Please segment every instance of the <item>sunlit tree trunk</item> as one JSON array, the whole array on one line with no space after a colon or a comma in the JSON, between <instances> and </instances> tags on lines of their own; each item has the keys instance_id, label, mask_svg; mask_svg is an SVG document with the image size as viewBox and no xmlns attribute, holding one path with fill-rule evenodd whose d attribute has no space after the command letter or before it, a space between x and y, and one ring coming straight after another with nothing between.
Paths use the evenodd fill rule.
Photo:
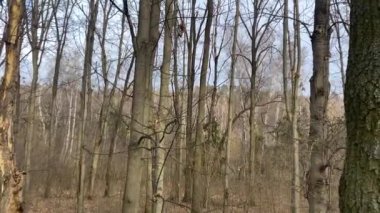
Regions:
<instances>
[{"instance_id":1,"label":"sunlit tree trunk","mask_svg":"<svg viewBox=\"0 0 380 213\"><path fill-rule=\"evenodd\" d=\"M366 0L364 1L351 1L350 41L346 84L345 85L345 105L347 132L347 143L346 158L343 173L340 182L340 212L345 213L358 212L375 213L380 211L380 100L380 31L380 22L379 1L374 1Z\"/></svg>"},{"instance_id":2,"label":"sunlit tree trunk","mask_svg":"<svg viewBox=\"0 0 380 213\"><path fill-rule=\"evenodd\" d=\"M16 84L20 82L18 80L20 61L20 50L21 32L23 13L23 1L19 0L15 0L13 1L8 1L8 22L7 26L6 47L5 66L4 75L0 87L0 176L1 185L0 198L0 212L15 213L19 213L23 212L22 201L22 196L23 182L24 178L22 173L17 169L14 154L14 145L12 133L12 118L14 107Z\"/></svg>"},{"instance_id":3,"label":"sunlit tree trunk","mask_svg":"<svg viewBox=\"0 0 380 213\"><path fill-rule=\"evenodd\" d=\"M198 113L196 127L196 134L194 148L194 167L193 178L192 209L192 213L201 213L203 208L204 200L203 192L204 188L204 177L202 163L204 140L204 135L203 122L205 118L206 97L207 91L206 82L207 78L207 74L209 59L211 38L211 31L213 15L213 0L207 0L207 17L204 36L203 56L202 61L199 94Z\"/></svg>"}]
</instances>

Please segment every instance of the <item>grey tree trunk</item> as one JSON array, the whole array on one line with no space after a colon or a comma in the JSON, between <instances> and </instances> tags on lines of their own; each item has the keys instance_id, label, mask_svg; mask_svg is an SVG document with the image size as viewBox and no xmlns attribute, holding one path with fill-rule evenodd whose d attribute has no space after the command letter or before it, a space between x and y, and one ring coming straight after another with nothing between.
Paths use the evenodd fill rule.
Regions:
<instances>
[{"instance_id":1,"label":"grey tree trunk","mask_svg":"<svg viewBox=\"0 0 380 213\"><path fill-rule=\"evenodd\" d=\"M122 115L124 103L125 103L127 94L129 80L132 69L134 62L134 55L131 62L130 61L130 66L128 70L126 79L124 83L124 87L121 99L118 108L116 121L111 131L110 136L111 136L110 141L110 145L107 158L106 169L106 179L104 195L106 197L108 197L110 193L111 173L111 169L114 149L118 130L121 122L120 116ZM122 56L124 35L125 23L125 16L123 16L121 26L121 33L118 48L118 57L117 62L116 73L114 81L114 86L111 92L110 97L112 97L115 92L116 87L120 73L122 65Z\"/></svg>"},{"instance_id":2,"label":"grey tree trunk","mask_svg":"<svg viewBox=\"0 0 380 213\"><path fill-rule=\"evenodd\" d=\"M347 132L347 143L346 158L343 173L340 182L340 209L342 213L360 212L373 213L380 212L380 113L380 89L379 85L380 79L380 22L379 1L351 1L350 41L346 84L345 85L345 105Z\"/></svg>"},{"instance_id":3,"label":"grey tree trunk","mask_svg":"<svg viewBox=\"0 0 380 213\"><path fill-rule=\"evenodd\" d=\"M193 147L194 146L193 141L193 92L195 77L195 67L196 43L196 7L195 9L196 0L192 0L191 12L190 35L187 41L187 57L188 55L187 64L187 95L186 118L186 157L185 180L185 189L183 201L186 202L191 202L192 198L193 174L193 158L192 160L194 150Z\"/></svg>"},{"instance_id":4,"label":"grey tree trunk","mask_svg":"<svg viewBox=\"0 0 380 213\"><path fill-rule=\"evenodd\" d=\"M65 12L62 29L61 30L58 24L57 10L60 2L58 1L56 5L53 6L54 14L54 19L56 23L55 27L57 48L54 69L53 81L52 86L52 96L50 101L49 112L50 117L48 119L48 131L47 135L48 139L48 155L47 159L48 161L47 166L48 164L47 172L46 185L44 195L45 198L50 196L51 184L52 180L51 179L52 172L51 169L51 150L52 144L55 139L56 132L53 126L54 120L56 117L56 101L58 89L58 84L60 67L67 36L67 32L70 18L72 13L74 4L71 4L67 1L65 7Z\"/></svg>"},{"instance_id":5,"label":"grey tree trunk","mask_svg":"<svg viewBox=\"0 0 380 213\"><path fill-rule=\"evenodd\" d=\"M125 213L137 213L139 210L142 171L144 163L142 159L144 155L142 148L148 138L150 143L150 137L144 134L147 132L148 123L145 123L151 119L145 115L149 110L145 109L151 105L145 106L150 103L151 92L147 90L152 81L150 80L152 70L156 46L156 42L158 41L158 30L160 15L160 3L156 0L139 1L139 21L135 49L136 59L132 108L131 130L128 151L127 174L123 200L123 206L122 211ZM124 0L124 8L129 3Z\"/></svg>"},{"instance_id":6,"label":"grey tree trunk","mask_svg":"<svg viewBox=\"0 0 380 213\"><path fill-rule=\"evenodd\" d=\"M89 82L91 78L91 70L93 54L94 44L94 36L96 28L96 24L99 0L91 0L90 2L89 13L90 15L87 27L86 40L82 80L81 96L80 117L81 124L80 126L79 141L78 146L79 156L77 164L78 164L77 202L77 213L84 213L84 203L85 161L84 151L87 134L86 132L88 124L89 109L91 106L89 102L91 95L91 83Z\"/></svg>"},{"instance_id":7,"label":"grey tree trunk","mask_svg":"<svg viewBox=\"0 0 380 213\"><path fill-rule=\"evenodd\" d=\"M163 210L164 189L165 161L165 156L170 152L165 148L169 147L169 139L168 135L165 135L165 128L168 122L169 117L170 103L169 85L170 81L170 68L171 62L173 41L172 37L173 33L174 18L173 14L174 4L174 0L165 0L165 12L164 35L163 60L161 70L161 75L160 94L158 110L158 127L159 129L158 140L156 143L156 152L155 171L155 185L153 209L154 213L161 213Z\"/></svg>"},{"instance_id":8,"label":"grey tree trunk","mask_svg":"<svg viewBox=\"0 0 380 213\"><path fill-rule=\"evenodd\" d=\"M53 16L53 12L51 12L50 4L45 2L41 2L41 4L39 0L33 0L32 4L31 19L31 23L26 25L27 29L29 29L27 34L31 48L32 58L32 79L30 93L28 99L28 118L27 135L25 145L25 169L27 173L25 180L25 199L27 202L27 196L30 189L31 167L31 155L34 138L35 128L36 100L37 94L39 68L41 64L43 54L47 36ZM44 24L44 26L42 29L40 22Z\"/></svg>"},{"instance_id":9,"label":"grey tree trunk","mask_svg":"<svg viewBox=\"0 0 380 213\"><path fill-rule=\"evenodd\" d=\"M230 147L231 141L232 127L234 107L234 98L235 94L234 92L235 88L234 84L235 66L237 59L236 51L237 45L237 41L239 21L240 13L239 9L240 5L240 0L236 0L235 4L235 8L236 12L235 13L234 24L233 41L231 53L231 59L230 82L229 94L228 103L228 109L227 136L225 144L224 175L224 196L223 209L223 213L227 213L230 212L229 197L230 192L229 185L230 172L228 168L229 168L230 158Z\"/></svg>"},{"instance_id":10,"label":"grey tree trunk","mask_svg":"<svg viewBox=\"0 0 380 213\"><path fill-rule=\"evenodd\" d=\"M109 68L106 50L106 39L111 9L112 7L108 4L108 0L102 5L103 9L103 20L101 38L99 38L100 42L101 54L101 66L103 82L104 86L103 91L103 98L101 106L99 118L97 128L97 136L95 140L92 156L92 161L89 173L89 177L90 181L89 184L88 197L91 199L94 195L94 191L95 183L98 167L101 149L104 140L107 124L109 111L109 107L111 100L113 94L108 94L108 87L109 83L108 76L108 72ZM115 83L112 87L116 87Z\"/></svg>"},{"instance_id":11,"label":"grey tree trunk","mask_svg":"<svg viewBox=\"0 0 380 213\"><path fill-rule=\"evenodd\" d=\"M326 153L326 127L325 123L327 118L327 105L330 89L329 77L330 39L329 17L330 11L330 0L316 0L315 2L314 31L311 40L312 40L313 58L313 74L310 80L310 122L309 143L309 147L311 147L311 152L310 167L308 177L308 192L307 196L309 204L309 213L322 213L328 211L328 201L327 197L328 193L328 185L327 181L328 167L325 157Z\"/></svg>"},{"instance_id":12,"label":"grey tree trunk","mask_svg":"<svg viewBox=\"0 0 380 213\"><path fill-rule=\"evenodd\" d=\"M207 17L205 29L204 40L203 55L201 69L200 85L199 94L198 114L196 126L196 135L194 147L194 169L193 176L192 209L192 213L201 213L203 208L204 200L203 191L204 193L204 177L202 163L203 154L204 138L203 122L205 118L205 112L207 93L206 83L207 77L207 72L209 60L210 46L211 41L210 40L211 30L213 15L213 0L207 0Z\"/></svg>"}]
</instances>

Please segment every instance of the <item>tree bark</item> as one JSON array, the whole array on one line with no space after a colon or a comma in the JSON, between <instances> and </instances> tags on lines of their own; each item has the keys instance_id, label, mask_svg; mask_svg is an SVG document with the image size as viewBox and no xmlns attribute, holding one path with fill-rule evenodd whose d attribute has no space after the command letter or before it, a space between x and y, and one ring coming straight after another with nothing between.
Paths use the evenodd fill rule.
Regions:
<instances>
[{"instance_id":1,"label":"tree bark","mask_svg":"<svg viewBox=\"0 0 380 213\"><path fill-rule=\"evenodd\" d=\"M380 79L380 22L379 1L364 0L366 1L352 1L351 14L349 56L348 61L347 77L345 87L345 105L347 132L347 143L346 158L343 173L340 182L340 209L342 213L361 212L371 213L380 212L380 121L380 89L379 85Z\"/></svg>"},{"instance_id":2,"label":"tree bark","mask_svg":"<svg viewBox=\"0 0 380 213\"><path fill-rule=\"evenodd\" d=\"M91 95L91 83L89 82L91 78L91 68L93 55L94 43L94 36L96 28L96 24L99 0L90 0L89 11L90 15L89 20L87 27L85 52L83 69L82 82L81 95L80 118L81 121L78 146L79 156L77 164L78 164L78 172L77 195L77 213L84 213L84 203L85 161L84 151L87 134L86 134L89 122L88 116L91 111L89 109L91 106L89 102Z\"/></svg>"},{"instance_id":3,"label":"tree bark","mask_svg":"<svg viewBox=\"0 0 380 213\"><path fill-rule=\"evenodd\" d=\"M95 183L98 167L101 149L104 140L108 119L109 107L113 94L108 94L108 87L109 83L108 76L108 69L109 69L107 56L106 49L106 40L108 25L111 9L112 8L108 3L108 1L106 1L103 6L103 18L102 31L101 38L99 38L100 42L101 54L101 66L103 82L104 86L103 91L103 97L100 112L97 128L97 136L95 140L92 156L92 161L89 173L89 180L90 178L88 193L88 197L91 199L94 195L94 191ZM116 84L113 84L113 87L116 87Z\"/></svg>"},{"instance_id":4,"label":"tree bark","mask_svg":"<svg viewBox=\"0 0 380 213\"><path fill-rule=\"evenodd\" d=\"M227 138L225 143L224 176L224 196L223 209L223 213L227 213L230 212L229 197L230 192L229 185L230 172L228 168L229 168L230 158L230 149L232 129L233 116L234 106L234 98L235 94L234 92L235 88L234 84L235 66L237 59L236 51L237 45L238 28L239 22L240 13L239 9L240 5L240 0L236 0L235 5L236 9L234 21L233 41L231 53L231 59L230 82L229 94L228 103L228 109L227 134Z\"/></svg>"},{"instance_id":5,"label":"tree bark","mask_svg":"<svg viewBox=\"0 0 380 213\"><path fill-rule=\"evenodd\" d=\"M51 179L51 160L52 162L51 155L51 150L52 144L55 139L56 132L53 127L54 120L56 117L56 101L58 89L59 71L60 73L61 60L63 56L63 51L66 43L67 33L69 22L70 17L73 10L73 4L72 6L67 2L65 6L65 12L63 24L62 31L60 31L60 27L58 26L58 22L57 11L60 2L58 1L56 5L54 5L54 19L56 23L56 38L57 46L55 62L54 69L53 81L52 86L52 96L50 101L49 110L48 131L47 135L48 139L47 175L44 196L46 198L50 196L51 184L52 180ZM70 108L71 111L71 105Z\"/></svg>"},{"instance_id":6,"label":"tree bark","mask_svg":"<svg viewBox=\"0 0 380 213\"><path fill-rule=\"evenodd\" d=\"M149 125L147 121L151 119L145 114L151 110L145 109L152 106L146 104L151 102L151 91L147 91L152 82L150 78L152 70L156 46L158 39L158 30L160 15L160 3L156 0L139 1L139 22L135 48L136 59L134 83L132 109L131 130L128 151L127 174L123 200L123 206L122 211L125 213L137 213L139 210L142 171L144 163L142 158L144 154L142 147L145 143L151 143L150 137L145 134ZM124 0L124 8L129 3Z\"/></svg>"},{"instance_id":7,"label":"tree bark","mask_svg":"<svg viewBox=\"0 0 380 213\"><path fill-rule=\"evenodd\" d=\"M3 78L0 87L0 176L1 185L0 202L0 212L19 213L23 212L22 201L23 180L24 178L22 173L17 169L14 154L14 145L12 135L12 118L14 107L16 84L19 83L18 78L20 70L19 68L20 62L20 52L21 32L24 4L22 0L16 0L7 2L9 3L8 10L8 20L6 38L6 48L5 69Z\"/></svg>"},{"instance_id":8,"label":"tree bark","mask_svg":"<svg viewBox=\"0 0 380 213\"><path fill-rule=\"evenodd\" d=\"M327 194L328 190L327 175L327 163L325 158L326 152L326 127L325 123L327 118L327 104L330 91L329 75L330 41L329 15L330 13L330 0L316 0L315 3L314 32L311 38L313 53L313 74L310 80L310 118L309 147L311 147L311 152L310 167L308 177L308 191L309 213L320 213L328 211L328 205Z\"/></svg>"},{"instance_id":9,"label":"tree bark","mask_svg":"<svg viewBox=\"0 0 380 213\"><path fill-rule=\"evenodd\" d=\"M195 77L195 67L196 43L196 10L195 6L196 4L196 0L192 0L191 12L190 35L187 42L188 43L187 48L187 67L187 95L186 118L186 157L185 180L185 189L183 201L186 202L191 202L192 198L193 174L193 158L192 160L194 150L193 137L193 93Z\"/></svg>"},{"instance_id":10,"label":"tree bark","mask_svg":"<svg viewBox=\"0 0 380 213\"><path fill-rule=\"evenodd\" d=\"M165 156L168 155L170 150L167 151L168 143L169 142L168 137L164 131L169 118L170 102L169 86L170 80L170 68L171 62L173 41L172 37L173 33L174 18L173 14L174 4L174 0L165 0L165 12L164 35L163 60L161 70L160 96L159 100L158 113L158 124L159 128L158 140L156 143L156 145L155 177L154 181L156 182L155 186L154 197L154 207L153 211L156 213L161 213L163 210L164 186L165 164Z\"/></svg>"},{"instance_id":11,"label":"tree bark","mask_svg":"<svg viewBox=\"0 0 380 213\"><path fill-rule=\"evenodd\" d=\"M204 187L204 183L203 179L205 174L202 174L204 171L202 167L202 156L204 153L202 149L204 145L204 133L203 122L205 118L205 112L207 93L207 89L206 85L208 65L209 61L210 45L210 40L211 28L213 16L213 0L207 0L207 19L206 21L203 54L201 69L200 85L199 94L198 114L196 128L196 135L194 147L194 169L193 176L192 209L192 213L201 213L203 208L204 198L203 193Z\"/></svg>"}]
</instances>

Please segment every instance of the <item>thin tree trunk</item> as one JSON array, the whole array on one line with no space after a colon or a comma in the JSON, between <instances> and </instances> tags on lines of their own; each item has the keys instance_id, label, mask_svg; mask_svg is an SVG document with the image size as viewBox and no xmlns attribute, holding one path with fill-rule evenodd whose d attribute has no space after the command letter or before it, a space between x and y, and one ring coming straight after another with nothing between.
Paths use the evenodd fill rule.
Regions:
<instances>
[{"instance_id":1,"label":"thin tree trunk","mask_svg":"<svg viewBox=\"0 0 380 213\"><path fill-rule=\"evenodd\" d=\"M164 35L163 60L161 70L160 96L158 110L158 119L160 131L158 135L158 139L156 147L155 176L155 182L154 201L154 205L153 209L155 213L161 213L163 210L164 188L165 162L165 157L169 152L169 150L167 154L166 148L169 141L167 135L165 135L165 128L166 124L165 121L168 121L169 112L170 108L170 96L169 92L170 74L170 70L172 51L173 42L172 40L174 19L173 12L174 0L165 0L165 14Z\"/></svg>"},{"instance_id":2,"label":"thin tree trunk","mask_svg":"<svg viewBox=\"0 0 380 213\"><path fill-rule=\"evenodd\" d=\"M340 212L345 213L358 212L375 213L380 211L380 136L380 90L379 86L380 78L380 24L379 1L351 1L351 10L350 39L347 75L345 87L345 104L347 135L347 145L346 156L343 173L340 182Z\"/></svg>"},{"instance_id":3,"label":"thin tree trunk","mask_svg":"<svg viewBox=\"0 0 380 213\"><path fill-rule=\"evenodd\" d=\"M294 41L296 48L292 50L297 57L294 57L293 61L294 66L293 70L294 74L292 76L291 113L290 117L291 119L291 132L293 144L293 159L292 196L292 213L300 213L300 201L301 197L300 194L301 190L300 177L300 162L299 143L300 139L298 133L298 99L299 83L301 67L301 46L300 25L299 21L294 21ZM294 20L299 20L299 9L298 0L294 0Z\"/></svg>"},{"instance_id":4,"label":"thin tree trunk","mask_svg":"<svg viewBox=\"0 0 380 213\"><path fill-rule=\"evenodd\" d=\"M124 88L122 94L122 95L118 108L116 121L110 135L111 136L110 141L110 145L107 158L106 169L106 180L104 195L106 197L108 197L110 193L111 171L112 162L114 149L117 135L121 119L120 118L123 112L123 108L127 93L129 80L132 69L132 67L134 63L134 55L131 62L130 61L130 66L128 70L126 79L124 83ZM110 97L112 97L115 92L116 87L122 66L122 56L124 35L125 23L125 16L122 17L121 28L121 32L118 49L118 55L116 73L114 81L114 86L111 91Z\"/></svg>"},{"instance_id":5,"label":"thin tree trunk","mask_svg":"<svg viewBox=\"0 0 380 213\"><path fill-rule=\"evenodd\" d=\"M85 165L85 158L84 154L85 144L87 136L86 131L90 123L90 119L88 117L91 112L90 108L91 108L90 102L91 92L91 82L89 82L91 78L91 70L92 60L94 45L94 36L96 28L96 24L99 0L91 0L90 3L89 13L90 13L89 21L87 27L86 42L83 71L82 80L81 101L80 116L81 123L80 128L78 148L79 149L78 168L77 199L77 213L84 213L84 199Z\"/></svg>"},{"instance_id":6,"label":"thin tree trunk","mask_svg":"<svg viewBox=\"0 0 380 213\"><path fill-rule=\"evenodd\" d=\"M57 23L58 22L57 11L60 1L58 1L54 6L54 19L56 23L56 34L57 48L55 62L53 79L52 88L52 96L50 101L49 110L48 131L47 135L48 139L47 175L44 196L46 198L50 196L51 182L51 164L52 160L51 158L52 144L55 138L56 133L53 127L53 121L56 117L56 101L58 89L59 72L61 64L61 60L63 56L63 51L65 46L67 35L68 26L70 17L73 10L73 5L70 5L70 3L66 3L65 8L65 14L63 23L62 32L60 32L60 29ZM71 105L69 110L71 114ZM70 104L72 104L72 100L70 100ZM68 120L71 120L70 116Z\"/></svg>"},{"instance_id":7,"label":"thin tree trunk","mask_svg":"<svg viewBox=\"0 0 380 213\"><path fill-rule=\"evenodd\" d=\"M310 169L308 176L308 191L309 213L322 213L328 211L328 201L327 197L328 193L327 172L328 168L326 164L326 127L325 123L327 118L327 104L330 91L329 75L330 41L330 35L331 33L329 24L330 4L330 0L315 0L314 32L311 39L312 42L313 56L313 75L310 80L310 124L309 141L311 149Z\"/></svg>"},{"instance_id":8,"label":"thin tree trunk","mask_svg":"<svg viewBox=\"0 0 380 213\"><path fill-rule=\"evenodd\" d=\"M25 169L27 173L25 181L25 191L24 189L25 200L27 203L27 196L29 193L30 188L31 170L31 157L32 147L34 142L36 105L37 90L38 86L38 82L39 68L41 64L44 52L44 48L47 40L47 35L49 31L51 22L53 18L53 13L50 7L50 2L41 2L38 0L33 0L32 5L30 29L30 34L28 33L29 42L31 47L32 59L32 79L30 92L28 100L28 116L27 135L25 143ZM44 24L42 28L40 22ZM29 27L28 23L26 27Z\"/></svg>"},{"instance_id":9,"label":"thin tree trunk","mask_svg":"<svg viewBox=\"0 0 380 213\"><path fill-rule=\"evenodd\" d=\"M101 64L103 83L104 83L103 98L100 111L99 119L97 127L97 137L96 137L93 151L92 156L92 161L89 173L89 177L90 181L89 184L88 197L91 199L94 195L95 180L97 173L101 149L104 140L108 117L109 107L111 100L113 94L108 94L108 83L109 85L108 76L108 63L106 51L106 39L108 24L111 10L112 6L108 6L108 2L107 0L103 6L103 21L102 32L100 40L101 52ZM116 88L116 83L112 86Z\"/></svg>"},{"instance_id":10,"label":"thin tree trunk","mask_svg":"<svg viewBox=\"0 0 380 213\"><path fill-rule=\"evenodd\" d=\"M187 63L187 71L188 69L187 76L187 98L186 121L186 157L185 180L185 189L183 201L186 202L191 202L192 198L193 174L193 158L192 160L194 150L193 145L193 124L192 120L193 112L193 93L195 77L195 69L194 64L195 66L196 44L196 10L195 6L196 4L196 0L192 0L191 12L190 35L187 42L187 52L188 56Z\"/></svg>"},{"instance_id":11,"label":"thin tree trunk","mask_svg":"<svg viewBox=\"0 0 380 213\"><path fill-rule=\"evenodd\" d=\"M204 188L204 182L203 180L204 176L202 166L202 155L204 154L202 149L204 141L203 122L205 116L206 98L207 90L206 86L208 63L209 63L210 43L210 39L212 23L213 15L213 0L207 0L207 17L205 29L204 45L203 50L203 56L201 68L201 72L199 94L198 114L196 128L196 134L194 152L194 173L192 199L192 213L201 213L203 208L204 200L203 192Z\"/></svg>"},{"instance_id":12,"label":"thin tree trunk","mask_svg":"<svg viewBox=\"0 0 380 213\"><path fill-rule=\"evenodd\" d=\"M227 132L227 136L225 144L224 175L224 196L223 209L223 213L227 213L230 212L229 197L230 192L229 185L230 172L228 168L229 168L230 158L230 148L231 142L232 126L234 107L235 94L234 92L235 88L234 84L235 66L237 59L236 51L237 45L237 41L240 12L239 10L240 4L240 0L236 0L235 10L236 8L234 23L233 41L231 55L232 60L231 62L230 79L230 83L228 103L228 113Z\"/></svg>"}]
</instances>

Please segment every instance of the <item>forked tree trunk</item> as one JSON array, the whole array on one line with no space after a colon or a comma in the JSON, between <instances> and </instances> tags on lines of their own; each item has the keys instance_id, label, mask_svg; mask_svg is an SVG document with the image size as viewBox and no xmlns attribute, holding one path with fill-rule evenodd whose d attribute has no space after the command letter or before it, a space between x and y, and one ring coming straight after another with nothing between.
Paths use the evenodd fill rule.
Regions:
<instances>
[{"instance_id":1,"label":"forked tree trunk","mask_svg":"<svg viewBox=\"0 0 380 213\"><path fill-rule=\"evenodd\" d=\"M122 212L125 213L137 213L139 210L142 170L144 167L144 162L142 158L144 154L142 147L145 143L150 142L145 134L149 125L147 121L151 119L144 114L150 110L145 109L151 105L146 106L147 103L150 103L151 92L146 90L152 82L149 78L151 75L152 64L158 39L158 30L160 15L160 3L156 0L139 1L139 21L135 49L136 59L134 83L133 94L131 128L130 138L128 148L127 174L124 192ZM124 8L129 3L124 0Z\"/></svg>"},{"instance_id":2,"label":"forked tree trunk","mask_svg":"<svg viewBox=\"0 0 380 213\"><path fill-rule=\"evenodd\" d=\"M16 95L16 84L19 83L18 79L19 73L20 49L19 49L21 38L21 32L23 12L23 1L19 0L15 0L13 1L9 1L8 18L6 42L5 71L0 87L0 176L1 185L0 198L0 212L15 213L19 213L23 212L22 201L22 196L23 182L24 178L22 173L17 169L14 154L14 144L12 134L12 118L14 107L14 103Z\"/></svg>"},{"instance_id":3,"label":"forked tree trunk","mask_svg":"<svg viewBox=\"0 0 380 213\"><path fill-rule=\"evenodd\" d=\"M351 8L350 40L347 76L345 87L345 105L347 132L347 143L346 158L343 173L340 182L340 209L342 213L360 212L375 213L380 211L380 89L379 85L380 79L380 22L379 1L351 1Z\"/></svg>"},{"instance_id":4,"label":"forked tree trunk","mask_svg":"<svg viewBox=\"0 0 380 213\"><path fill-rule=\"evenodd\" d=\"M327 181L328 167L326 160L326 132L327 106L330 90L329 76L330 40L330 28L329 24L330 2L329 0L316 0L315 4L314 31L311 40L312 40L313 58L313 74L310 80L310 124L309 141L311 149L310 169L308 176L308 191L309 213L323 213L328 211L328 201L327 197L328 193L328 185Z\"/></svg>"},{"instance_id":5,"label":"forked tree trunk","mask_svg":"<svg viewBox=\"0 0 380 213\"><path fill-rule=\"evenodd\" d=\"M194 213L201 213L203 208L204 200L203 191L204 193L204 177L202 165L203 150L204 136L203 122L205 118L205 112L207 93L206 83L210 49L210 40L211 30L213 15L213 0L207 0L207 18L206 22L205 31L202 63L201 68L201 72L199 94L198 114L196 126L196 135L194 147L194 167L193 176L192 209L191 211Z\"/></svg>"}]
</instances>

